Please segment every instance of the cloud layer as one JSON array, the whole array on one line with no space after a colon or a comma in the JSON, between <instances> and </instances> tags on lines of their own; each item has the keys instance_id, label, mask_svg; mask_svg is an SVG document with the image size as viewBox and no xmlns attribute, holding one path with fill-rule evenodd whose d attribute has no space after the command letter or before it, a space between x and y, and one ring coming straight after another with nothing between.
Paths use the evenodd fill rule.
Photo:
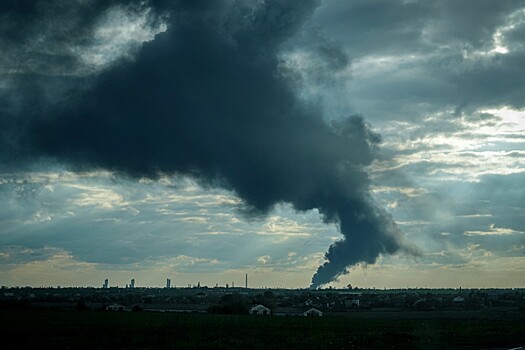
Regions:
<instances>
[{"instance_id":1,"label":"cloud layer","mask_svg":"<svg viewBox=\"0 0 525 350\"><path fill-rule=\"evenodd\" d=\"M326 255L327 262L320 267L312 281L313 288L331 282L351 265L361 262L374 263L381 252L393 254L404 247L402 234L388 214L377 206L369 193L369 180L365 169L375 158L375 149L380 139L358 115L329 124L324 121L316 105L298 100L292 88L293 81L281 72L278 55L283 44L296 33L318 5L316 1L270 2L223 4L193 4L179 3L177 9L170 12L165 31L143 45L133 61L120 63L98 74L83 91L52 105L31 106L23 129L16 129L19 135L13 146L18 154L37 159L46 157L71 166L77 171L107 170L136 179L178 174L192 176L208 186L218 186L231 190L242 200L249 215L266 213L277 203L290 203L298 211L318 210L325 222L338 224L344 239L332 245Z\"/></svg>"},{"instance_id":2,"label":"cloud layer","mask_svg":"<svg viewBox=\"0 0 525 350\"><path fill-rule=\"evenodd\" d=\"M389 253L412 250L407 240L423 248L417 266L440 279L448 269L479 274L490 267L492 276L504 275L508 285L518 269L515 261L525 246L523 228L525 129L523 72L525 11L520 1L264 1L193 1L105 2L92 0L79 2L45 1L8 1L0 4L0 41L5 49L0 56L0 147L2 208L1 256L9 267L29 261L75 260L82 262L131 266L161 258L172 266L226 270L249 266L290 272L300 265L312 272L321 264L311 286L324 284L339 276L343 282L361 274L353 265L379 264L368 271L391 281L379 268L403 274L407 263L388 258ZM240 238L246 247L258 246L251 259L227 258ZM198 184L172 187L173 175L192 177ZM192 200L209 202L205 216ZM170 223L187 233L167 234ZM318 226L313 218L319 213L328 226ZM197 186L199 194L187 197L185 191ZM323 242L331 245L322 261ZM334 225L344 234L338 242ZM103 234L105 226L114 236ZM64 166L76 174L64 173Z\"/></svg>"}]
</instances>

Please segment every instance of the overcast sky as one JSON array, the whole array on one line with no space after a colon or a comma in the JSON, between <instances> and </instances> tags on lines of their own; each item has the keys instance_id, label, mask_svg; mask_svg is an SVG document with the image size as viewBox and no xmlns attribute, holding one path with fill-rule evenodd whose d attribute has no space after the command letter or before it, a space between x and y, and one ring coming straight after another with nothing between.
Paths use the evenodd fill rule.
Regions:
<instances>
[{"instance_id":1,"label":"overcast sky","mask_svg":"<svg viewBox=\"0 0 525 350\"><path fill-rule=\"evenodd\" d=\"M246 272L252 287L362 286L366 287L525 287L525 2L484 0L299 0L295 1L201 0L102 1L98 0L7 0L0 4L0 282L1 286L101 286L106 277L112 286L123 286L134 277L138 286L163 286L168 277L175 286L243 284Z\"/></svg>"}]
</instances>

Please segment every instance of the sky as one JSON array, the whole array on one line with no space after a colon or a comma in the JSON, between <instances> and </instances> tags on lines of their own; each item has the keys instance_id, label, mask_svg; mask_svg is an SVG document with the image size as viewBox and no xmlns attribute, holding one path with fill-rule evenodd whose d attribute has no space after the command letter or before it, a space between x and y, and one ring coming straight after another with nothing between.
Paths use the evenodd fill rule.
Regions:
<instances>
[{"instance_id":1,"label":"sky","mask_svg":"<svg viewBox=\"0 0 525 350\"><path fill-rule=\"evenodd\" d=\"M508 0L300 0L152 0L148 1L54 0L10 0L0 3L0 255L0 286L100 286L107 277L111 286L125 286L134 277L137 286L162 287L170 277L172 285L243 286L248 273L249 287L365 287L388 288L425 287L439 288L525 287L525 2Z\"/></svg>"}]
</instances>

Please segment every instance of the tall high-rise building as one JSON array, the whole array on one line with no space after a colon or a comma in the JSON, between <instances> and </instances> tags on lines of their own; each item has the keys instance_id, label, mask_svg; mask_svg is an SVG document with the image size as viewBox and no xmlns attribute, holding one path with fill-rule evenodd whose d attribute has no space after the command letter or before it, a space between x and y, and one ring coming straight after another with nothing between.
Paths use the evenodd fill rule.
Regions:
<instances>
[{"instance_id":1,"label":"tall high-rise building","mask_svg":"<svg viewBox=\"0 0 525 350\"><path fill-rule=\"evenodd\" d=\"M109 283L108 279L105 279L104 281L103 288L105 289L109 288Z\"/></svg>"},{"instance_id":2,"label":"tall high-rise building","mask_svg":"<svg viewBox=\"0 0 525 350\"><path fill-rule=\"evenodd\" d=\"M247 290L248 286L248 275L246 272L245 281L245 287Z\"/></svg>"},{"instance_id":3,"label":"tall high-rise building","mask_svg":"<svg viewBox=\"0 0 525 350\"><path fill-rule=\"evenodd\" d=\"M131 289L135 288L135 279L131 279L130 288L133 288Z\"/></svg>"},{"instance_id":4,"label":"tall high-rise building","mask_svg":"<svg viewBox=\"0 0 525 350\"><path fill-rule=\"evenodd\" d=\"M166 283L166 289L170 289L171 287L171 279L169 278L167 278Z\"/></svg>"}]
</instances>

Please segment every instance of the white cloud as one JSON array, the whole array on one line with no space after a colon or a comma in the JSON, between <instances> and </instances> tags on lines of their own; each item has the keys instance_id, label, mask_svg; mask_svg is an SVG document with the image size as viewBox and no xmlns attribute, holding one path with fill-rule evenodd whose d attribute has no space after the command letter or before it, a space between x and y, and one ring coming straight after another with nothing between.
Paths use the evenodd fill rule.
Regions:
<instances>
[{"instance_id":1,"label":"white cloud","mask_svg":"<svg viewBox=\"0 0 525 350\"><path fill-rule=\"evenodd\" d=\"M32 217L24 222L25 225L30 225L39 224L52 221L52 217L44 211L42 210L38 210Z\"/></svg>"},{"instance_id":2,"label":"white cloud","mask_svg":"<svg viewBox=\"0 0 525 350\"><path fill-rule=\"evenodd\" d=\"M115 192L115 190L111 188L106 188L95 185L67 184L66 186L80 191L78 197L69 200L69 204L73 206L88 207L93 207L99 209L114 209L118 207L124 207L128 205L123 196Z\"/></svg>"},{"instance_id":3,"label":"white cloud","mask_svg":"<svg viewBox=\"0 0 525 350\"><path fill-rule=\"evenodd\" d=\"M260 256L257 260L257 262L264 265L269 263L271 259L272 258L268 255L263 255L265 256Z\"/></svg>"},{"instance_id":4,"label":"white cloud","mask_svg":"<svg viewBox=\"0 0 525 350\"><path fill-rule=\"evenodd\" d=\"M312 234L308 231L312 230L306 224L301 224L294 220L279 216L270 216L265 220L266 222L263 226L261 231L258 232L259 235L277 235L283 237L307 237Z\"/></svg>"},{"instance_id":5,"label":"white cloud","mask_svg":"<svg viewBox=\"0 0 525 350\"><path fill-rule=\"evenodd\" d=\"M497 227L496 228L494 224L489 225L489 226L487 231L465 231L464 234L468 236L481 236L494 235L499 236L506 235L521 234L525 234L525 232L519 231L514 230L509 228L501 228Z\"/></svg>"},{"instance_id":6,"label":"white cloud","mask_svg":"<svg viewBox=\"0 0 525 350\"><path fill-rule=\"evenodd\" d=\"M78 56L85 62L86 66L96 68L105 66L120 58L126 58L131 59L137 50L144 42L151 41L157 34L166 30L166 24L162 23L152 27L153 19L150 8L144 8L138 12L132 8L118 5L108 9L99 20L93 35L93 45L85 48L79 48Z\"/></svg>"}]
</instances>

